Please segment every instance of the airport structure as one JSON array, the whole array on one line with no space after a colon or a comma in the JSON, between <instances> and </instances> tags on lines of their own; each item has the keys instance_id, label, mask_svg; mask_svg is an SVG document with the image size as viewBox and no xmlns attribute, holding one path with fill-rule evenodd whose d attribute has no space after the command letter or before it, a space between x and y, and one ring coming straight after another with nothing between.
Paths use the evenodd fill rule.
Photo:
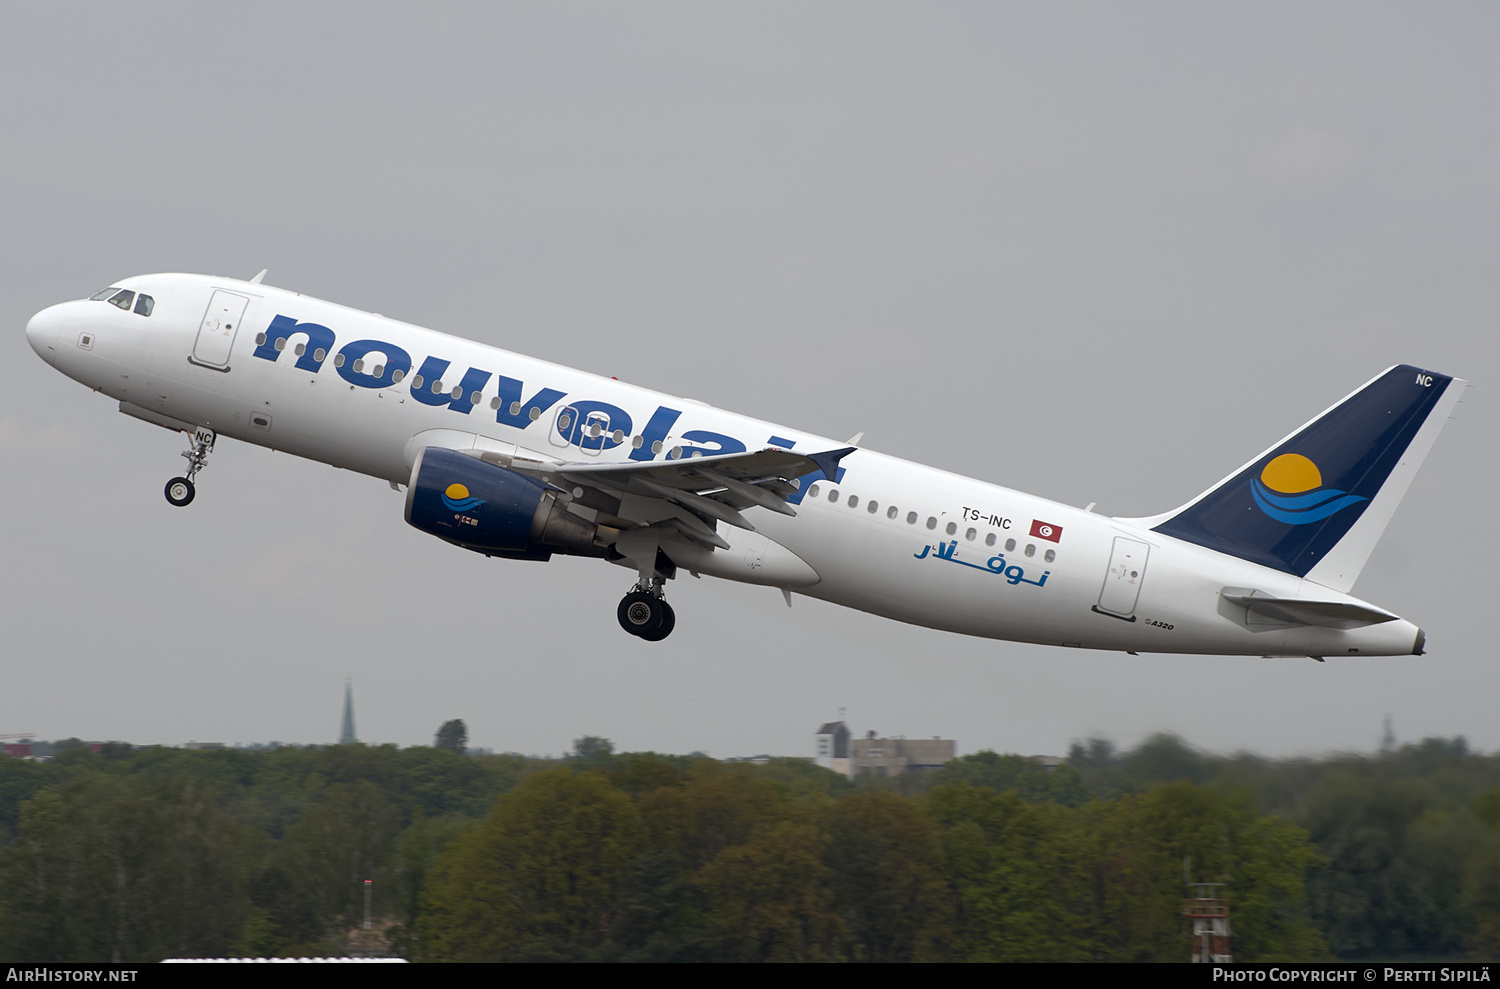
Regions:
<instances>
[{"instance_id":1,"label":"airport structure","mask_svg":"<svg viewBox=\"0 0 1500 989\"><path fill-rule=\"evenodd\" d=\"M838 721L822 725L815 736L817 764L852 778L867 776L886 777L938 769L956 757L956 741L934 737L930 739L880 738L875 731L869 731L863 739L852 739L846 722Z\"/></svg>"}]
</instances>

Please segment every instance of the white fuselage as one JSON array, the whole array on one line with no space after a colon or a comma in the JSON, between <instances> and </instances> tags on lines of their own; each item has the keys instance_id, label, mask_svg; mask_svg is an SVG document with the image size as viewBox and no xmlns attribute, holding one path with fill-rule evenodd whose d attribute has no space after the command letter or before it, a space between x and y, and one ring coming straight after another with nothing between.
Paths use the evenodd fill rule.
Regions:
<instances>
[{"instance_id":1,"label":"white fuselage","mask_svg":"<svg viewBox=\"0 0 1500 989\"><path fill-rule=\"evenodd\" d=\"M543 460L608 463L787 446L811 454L843 443L268 286L226 278L174 274L135 277L116 284L152 295L155 310L147 317L98 301L67 302L38 313L27 329L32 345L61 372L121 402L126 411L172 426L206 426L225 436L404 484L421 447L481 448ZM760 533L807 564L816 577L775 579L742 558L762 553L752 533L719 525L734 551L716 550L736 566L705 560L685 568L758 583L777 583L814 597L913 624L979 636L1086 648L1157 652L1316 656L1412 654L1420 630L1402 619L1351 629L1306 626L1253 631L1223 614L1223 588L1252 588L1278 598L1359 601L1323 586L1133 525L987 483L861 449L846 457L840 481L804 481L794 518L755 508L746 513ZM205 313L216 291L248 300L236 326L205 328ZM279 352L266 334L276 318L331 330L331 346L294 333ZM412 392L429 357L442 360L443 404L432 404L431 379L421 379L422 402ZM411 369L401 380L372 384L395 348L409 356ZM601 427L596 438L558 427L558 415L569 408ZM526 411L539 392L562 393L533 419ZM297 360L325 350L312 371Z\"/></svg>"}]
</instances>

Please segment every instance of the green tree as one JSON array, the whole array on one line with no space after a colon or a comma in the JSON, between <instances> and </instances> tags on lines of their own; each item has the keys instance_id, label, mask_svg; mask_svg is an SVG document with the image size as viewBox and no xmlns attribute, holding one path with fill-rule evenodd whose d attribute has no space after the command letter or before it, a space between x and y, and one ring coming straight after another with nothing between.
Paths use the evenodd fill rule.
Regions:
<instances>
[{"instance_id":1,"label":"green tree","mask_svg":"<svg viewBox=\"0 0 1500 989\"><path fill-rule=\"evenodd\" d=\"M838 947L842 926L834 909L830 870L821 859L828 837L812 820L781 819L759 824L745 843L727 847L697 873L695 883L706 895L708 915L719 933L724 949L724 960L808 962L832 959Z\"/></svg>"},{"instance_id":2,"label":"green tree","mask_svg":"<svg viewBox=\"0 0 1500 989\"><path fill-rule=\"evenodd\" d=\"M482 828L458 842L441 857L424 899L426 909L418 924L420 957L426 960L490 961L583 958L609 944L617 926L629 867L640 843L640 824L631 800L595 771L576 773L558 769L534 773L512 792L500 798Z\"/></svg>"},{"instance_id":3,"label":"green tree","mask_svg":"<svg viewBox=\"0 0 1500 989\"><path fill-rule=\"evenodd\" d=\"M280 916L295 919L295 927L282 932L293 944L332 944L338 934L362 922L366 879L373 881L374 909L382 916L398 909L400 885L394 851L402 823L399 810L379 787L369 782L335 784L329 787L323 800L305 813L288 831L274 859L274 867L283 880L270 873L266 881L283 883L276 894L286 906Z\"/></svg>"},{"instance_id":4,"label":"green tree","mask_svg":"<svg viewBox=\"0 0 1500 989\"><path fill-rule=\"evenodd\" d=\"M1037 759L1013 755L1000 755L988 749L950 761L934 774L933 785L958 784L986 787L996 792L1015 791L1027 804L1051 801L1072 807L1086 803L1093 797L1079 772L1070 765L1062 765L1050 770Z\"/></svg>"},{"instance_id":5,"label":"green tree","mask_svg":"<svg viewBox=\"0 0 1500 989\"><path fill-rule=\"evenodd\" d=\"M988 788L949 785L935 788L928 796L926 809L938 826L948 880L954 892L954 949L956 957L970 961L1089 961L1097 956L1090 864L1090 844L1077 815L1055 803L1028 805L1012 790L999 795Z\"/></svg>"},{"instance_id":6,"label":"green tree","mask_svg":"<svg viewBox=\"0 0 1500 989\"><path fill-rule=\"evenodd\" d=\"M243 878L256 849L254 835L231 819L214 796L189 780L151 782L91 774L61 788L44 790L22 807L16 840L0 852L0 958L30 961L154 961L173 955L224 955L242 930L247 912Z\"/></svg>"},{"instance_id":7,"label":"green tree","mask_svg":"<svg viewBox=\"0 0 1500 989\"><path fill-rule=\"evenodd\" d=\"M609 739L597 736L585 736L579 739L575 739L572 757L586 762L605 761L611 756L614 750L614 745Z\"/></svg>"},{"instance_id":8,"label":"green tree","mask_svg":"<svg viewBox=\"0 0 1500 989\"><path fill-rule=\"evenodd\" d=\"M443 723L436 734L433 744L435 748L450 751L461 755L466 752L468 737L465 722L461 719L453 719Z\"/></svg>"},{"instance_id":9,"label":"green tree","mask_svg":"<svg viewBox=\"0 0 1500 989\"><path fill-rule=\"evenodd\" d=\"M835 906L848 930L850 957L861 962L939 960L946 957L952 903L942 876L942 852L929 819L909 801L890 793L878 791L853 795L838 802L831 812L828 828L829 840L824 858L830 869Z\"/></svg>"}]
</instances>

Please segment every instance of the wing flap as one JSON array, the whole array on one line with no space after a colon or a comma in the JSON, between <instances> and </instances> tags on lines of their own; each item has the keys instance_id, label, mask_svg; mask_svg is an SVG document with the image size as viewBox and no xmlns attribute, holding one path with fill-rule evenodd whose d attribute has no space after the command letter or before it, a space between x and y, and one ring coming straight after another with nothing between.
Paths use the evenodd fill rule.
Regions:
<instances>
[{"instance_id":1,"label":"wing flap","mask_svg":"<svg viewBox=\"0 0 1500 989\"><path fill-rule=\"evenodd\" d=\"M754 532L754 526L739 513L755 505L793 517L797 513L785 500L798 489L798 478L820 473L830 479L836 476L840 459L857 449L850 447L808 455L777 447L770 447L759 451L665 461L610 463L544 463L516 458L506 466L560 488L568 484L594 488L616 495L635 495L669 501L702 518L709 529L717 520ZM644 517L630 520L643 525L655 520Z\"/></svg>"}]
</instances>

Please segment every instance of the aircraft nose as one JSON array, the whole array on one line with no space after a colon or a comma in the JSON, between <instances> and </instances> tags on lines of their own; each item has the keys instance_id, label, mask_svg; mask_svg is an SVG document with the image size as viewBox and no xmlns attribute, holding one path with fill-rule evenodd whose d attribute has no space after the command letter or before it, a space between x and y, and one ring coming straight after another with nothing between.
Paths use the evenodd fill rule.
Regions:
<instances>
[{"instance_id":1,"label":"aircraft nose","mask_svg":"<svg viewBox=\"0 0 1500 989\"><path fill-rule=\"evenodd\" d=\"M34 315L27 324L26 333L28 341L37 354L50 364L55 363L55 350L60 322L57 305L43 310Z\"/></svg>"}]
</instances>

